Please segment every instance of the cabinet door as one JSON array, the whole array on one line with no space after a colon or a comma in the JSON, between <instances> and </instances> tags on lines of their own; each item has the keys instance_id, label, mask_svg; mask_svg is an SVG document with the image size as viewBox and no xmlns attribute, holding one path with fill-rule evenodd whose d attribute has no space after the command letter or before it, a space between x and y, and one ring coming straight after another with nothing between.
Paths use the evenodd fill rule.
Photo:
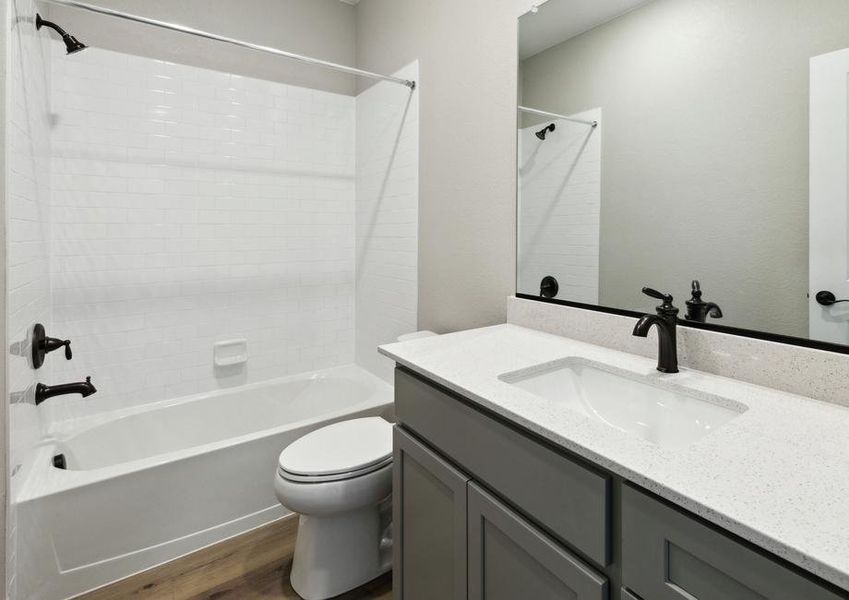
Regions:
<instances>
[{"instance_id":1,"label":"cabinet door","mask_svg":"<svg viewBox=\"0 0 849 600\"><path fill-rule=\"evenodd\" d=\"M394 600L465 600L467 595L466 574L466 510L468 477L448 464L397 425L394 430L393 508L394 575L393 576Z\"/></svg>"},{"instance_id":2,"label":"cabinet door","mask_svg":"<svg viewBox=\"0 0 849 600\"><path fill-rule=\"evenodd\" d=\"M551 539L475 484L470 483L468 496L469 600L605 600L608 596L606 579L595 572Z\"/></svg>"},{"instance_id":3,"label":"cabinet door","mask_svg":"<svg viewBox=\"0 0 849 600\"><path fill-rule=\"evenodd\" d=\"M846 599L847 595L833 591L749 546L685 513L638 490L626 485L622 493L622 583L642 597L653 600L833 600Z\"/></svg>"}]
</instances>

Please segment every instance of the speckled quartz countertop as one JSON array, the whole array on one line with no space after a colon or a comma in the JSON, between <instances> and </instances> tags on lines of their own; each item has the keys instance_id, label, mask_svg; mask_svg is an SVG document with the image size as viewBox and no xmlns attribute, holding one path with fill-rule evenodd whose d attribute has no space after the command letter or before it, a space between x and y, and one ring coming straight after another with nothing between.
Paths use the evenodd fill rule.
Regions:
<instances>
[{"instance_id":1,"label":"speckled quartz countertop","mask_svg":"<svg viewBox=\"0 0 849 600\"><path fill-rule=\"evenodd\" d=\"M849 591L849 409L839 406L687 369L671 376L657 372L653 360L509 324L380 346L382 354L512 421L799 566ZM656 380L663 380L744 404L749 409L688 447L666 449L593 420L499 380L499 375L568 357L578 357L614 366Z\"/></svg>"}]
</instances>

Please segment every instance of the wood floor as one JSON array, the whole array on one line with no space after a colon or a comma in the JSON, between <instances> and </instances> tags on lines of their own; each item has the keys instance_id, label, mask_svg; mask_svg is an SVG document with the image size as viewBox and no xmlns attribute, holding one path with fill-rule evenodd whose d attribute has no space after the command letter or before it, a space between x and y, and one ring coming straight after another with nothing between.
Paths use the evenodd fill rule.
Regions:
<instances>
[{"instance_id":1,"label":"wood floor","mask_svg":"<svg viewBox=\"0 0 849 600\"><path fill-rule=\"evenodd\" d=\"M227 600L296 600L300 598L289 585L289 574L297 529L297 518L293 515L242 535L78 597L78 600L200 600L204 599ZM391 574L387 574L357 589L339 596L337 600L391 600Z\"/></svg>"}]
</instances>

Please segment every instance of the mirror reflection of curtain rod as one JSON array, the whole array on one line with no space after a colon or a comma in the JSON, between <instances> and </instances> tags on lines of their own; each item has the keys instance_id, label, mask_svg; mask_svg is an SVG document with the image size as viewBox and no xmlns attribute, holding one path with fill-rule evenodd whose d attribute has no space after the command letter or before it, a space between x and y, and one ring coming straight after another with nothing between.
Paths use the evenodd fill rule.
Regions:
<instances>
[{"instance_id":1,"label":"mirror reflection of curtain rod","mask_svg":"<svg viewBox=\"0 0 849 600\"><path fill-rule=\"evenodd\" d=\"M156 20L74 0L40 0L45 3L75 8L127 20L234 45L332 69L354 75L401 84L414 89L417 82L401 78L375 73L290 52L271 47L256 44L207 32L182 25Z\"/></svg>"},{"instance_id":2,"label":"mirror reflection of curtain rod","mask_svg":"<svg viewBox=\"0 0 849 600\"><path fill-rule=\"evenodd\" d=\"M553 118L560 119L583 124L593 127L597 127L599 121L591 121L579 119L555 113L544 111L523 106L518 106L519 111Z\"/></svg>"}]
</instances>

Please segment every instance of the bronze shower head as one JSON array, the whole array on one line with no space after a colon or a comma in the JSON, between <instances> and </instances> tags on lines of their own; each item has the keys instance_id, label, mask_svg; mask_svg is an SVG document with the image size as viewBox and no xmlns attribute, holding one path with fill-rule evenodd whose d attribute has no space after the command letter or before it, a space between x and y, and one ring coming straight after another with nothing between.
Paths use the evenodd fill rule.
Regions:
<instances>
[{"instance_id":1,"label":"bronze shower head","mask_svg":"<svg viewBox=\"0 0 849 600\"><path fill-rule=\"evenodd\" d=\"M54 30L61 36L63 42L65 43L67 54L72 54L84 50L87 46L68 33L63 29L54 23L45 20L37 13L35 22L37 31L39 30L44 26Z\"/></svg>"}]
</instances>

